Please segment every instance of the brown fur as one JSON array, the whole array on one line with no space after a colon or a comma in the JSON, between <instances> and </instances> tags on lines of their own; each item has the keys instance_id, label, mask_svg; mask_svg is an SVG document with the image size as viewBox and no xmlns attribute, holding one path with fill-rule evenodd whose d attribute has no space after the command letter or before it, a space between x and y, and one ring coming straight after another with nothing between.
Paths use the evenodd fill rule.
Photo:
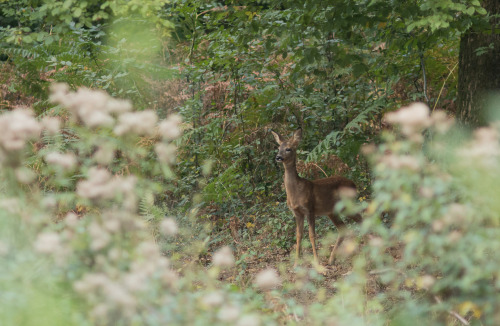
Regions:
<instances>
[{"instance_id":1,"label":"brown fur","mask_svg":"<svg viewBox=\"0 0 500 326\"><path fill-rule=\"evenodd\" d=\"M298 176L296 165L296 150L302 137L302 130L299 128L289 140L284 140L279 134L272 132L279 146L278 153L275 160L283 162L285 170L284 180L287 197L287 205L293 213L296 219L297 226L296 233L296 258L298 259L301 254L301 244L304 226L304 221L307 216L309 227L309 236L313 250L314 260L319 263L316 249L315 236L315 222L316 216L322 216L327 215L332 221L336 227L340 230L344 227L344 222L334 212L335 205L343 195L352 195L356 193L356 185L350 180L341 176L335 176L311 181ZM333 264L334 252L342 240L340 236L330 255L329 264ZM352 218L359 223L360 217L356 216Z\"/></svg>"}]
</instances>

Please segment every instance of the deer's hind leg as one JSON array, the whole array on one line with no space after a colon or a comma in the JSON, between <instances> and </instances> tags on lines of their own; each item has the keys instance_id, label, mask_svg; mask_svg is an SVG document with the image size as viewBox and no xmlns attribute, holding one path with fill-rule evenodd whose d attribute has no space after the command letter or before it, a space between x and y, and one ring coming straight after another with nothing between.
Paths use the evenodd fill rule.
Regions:
<instances>
[{"instance_id":1,"label":"deer's hind leg","mask_svg":"<svg viewBox=\"0 0 500 326\"><path fill-rule=\"evenodd\" d=\"M314 259L315 263L319 263L319 261L317 253L315 240L316 236L315 231L315 219L314 212L310 211L309 211L307 216L308 220L309 228L309 236L312 247Z\"/></svg>"},{"instance_id":2,"label":"deer's hind leg","mask_svg":"<svg viewBox=\"0 0 500 326\"><path fill-rule=\"evenodd\" d=\"M335 257L335 252L342 242L344 238L342 234L345 224L339 216L332 213L332 214L327 215L336 227L339 234L337 239L332 249L328 262L329 265L332 265L334 261Z\"/></svg>"}]
</instances>

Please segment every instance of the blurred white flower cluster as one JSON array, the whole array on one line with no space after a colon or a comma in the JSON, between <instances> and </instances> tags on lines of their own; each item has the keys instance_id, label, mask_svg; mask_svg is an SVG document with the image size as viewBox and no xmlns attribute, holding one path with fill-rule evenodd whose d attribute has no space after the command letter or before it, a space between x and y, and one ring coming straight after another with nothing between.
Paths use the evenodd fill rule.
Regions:
<instances>
[{"instance_id":1,"label":"blurred white flower cluster","mask_svg":"<svg viewBox=\"0 0 500 326\"><path fill-rule=\"evenodd\" d=\"M155 145L155 151L160 161L165 164L173 164L175 161L176 146L168 142L180 136L181 134L180 123L181 125L182 120L180 116L176 114L172 114L164 121L160 122L158 130L161 137L163 141Z\"/></svg>"},{"instance_id":2,"label":"blurred white flower cluster","mask_svg":"<svg viewBox=\"0 0 500 326\"><path fill-rule=\"evenodd\" d=\"M463 148L458 152L462 159L469 160L482 164L485 167L495 167L498 163L498 159L500 156L500 147L499 143L500 139L499 133L497 127L493 126L482 127L474 131L474 138Z\"/></svg>"},{"instance_id":3,"label":"blurred white flower cluster","mask_svg":"<svg viewBox=\"0 0 500 326\"><path fill-rule=\"evenodd\" d=\"M228 303L229 299L226 298L223 291L218 290L216 291L210 291L201 298L201 306L206 309L212 311L217 311L217 319L222 322L238 326L259 326L261 323L260 319L257 315L249 314L244 314L241 307L234 302Z\"/></svg>"},{"instance_id":4,"label":"blurred white flower cluster","mask_svg":"<svg viewBox=\"0 0 500 326\"><path fill-rule=\"evenodd\" d=\"M396 111L387 113L384 118L386 122L400 127L401 134L413 144L421 145L424 139L423 134L424 129L432 127L439 133L445 133L454 123L452 119L447 116L445 112L437 110L430 114L430 109L426 104L420 103L413 103L406 107L403 107ZM396 143L396 146L387 149L384 154L378 157L376 168L379 170L383 170L387 168L392 169L403 169L415 172L421 168L422 163L416 156L408 154L400 143ZM370 146L366 146L363 150L365 154L373 154L374 148Z\"/></svg>"},{"instance_id":5,"label":"blurred white flower cluster","mask_svg":"<svg viewBox=\"0 0 500 326\"><path fill-rule=\"evenodd\" d=\"M407 107L404 107L397 111L387 113L385 116L386 121L392 124L400 124L402 133L407 136L411 136L416 133L421 131L430 125L429 112L428 106L422 103L414 103Z\"/></svg>"},{"instance_id":6,"label":"blurred white flower cluster","mask_svg":"<svg viewBox=\"0 0 500 326\"><path fill-rule=\"evenodd\" d=\"M81 319L98 325L119 324L127 325L138 324L152 325L183 324L191 314L207 322L245 326L260 326L267 317L255 314L256 309L247 305L246 297L234 291L228 291L219 280L220 275L233 273L236 260L231 247L222 247L213 254L213 267L208 271L185 263L193 253L192 247L182 249L192 238L189 229L182 229L174 217L165 217L157 224L148 224L147 220L159 213L167 215L167 210L156 206L156 196L167 188L162 185L170 178L169 165L175 163L176 151L174 140L181 136L181 117L173 113L161 122L154 110L134 111L129 101L114 99L102 91L82 88L72 92L67 84L54 84L51 89L50 101L68 109L70 120L47 116L40 119L30 109L17 109L0 115L0 127L4 129L0 137L0 163L10 174L12 182L28 199L15 198L15 194L0 200L0 208L31 227L34 235L28 248L36 259L50 260L50 274L62 279L72 297L77 297ZM267 271L258 277L255 284L262 291L273 289L281 283L275 271ZM26 164L29 141L33 141L30 164ZM0 242L0 257L11 249ZM151 214L148 205L155 205ZM150 159L156 153L158 160ZM148 160L146 165L140 160Z\"/></svg>"},{"instance_id":7,"label":"blurred white flower cluster","mask_svg":"<svg viewBox=\"0 0 500 326\"><path fill-rule=\"evenodd\" d=\"M395 125L399 125L401 129L401 133L411 141L420 144L423 140L422 131L426 128L431 127L436 131L440 133L446 133L454 123L453 119L449 118L444 111L436 110L431 115L429 109L424 103L414 103L397 111L385 114L385 120L389 123ZM473 139L457 151L460 158L466 161L473 161L481 164L485 167L491 167L497 164L500 154L499 137L498 125L493 125L486 127L482 127L475 130ZM397 155L392 153L388 153L382 158L381 163L388 167L397 169L406 168L415 171L419 169L420 163L416 161L415 157L407 155Z\"/></svg>"},{"instance_id":8,"label":"blurred white flower cluster","mask_svg":"<svg viewBox=\"0 0 500 326\"><path fill-rule=\"evenodd\" d=\"M138 313L145 310L152 302L142 299L152 291L161 297L176 291L180 275L172 269L169 259L163 256L158 245L148 236L147 225L137 215L119 210L112 209L101 212L100 218L90 215L79 218L75 213L68 213L64 219L66 227L63 232L44 231L39 234L33 245L36 252L54 257L56 262L61 266L68 263L68 259L76 259L77 249L72 244L78 243L78 249L82 244L80 234L82 225L88 225L83 238L88 240L88 252L92 258L92 267L82 273L73 283L73 288L91 307L90 315L94 318L98 318L106 324L113 322L112 317L117 315L127 319L132 318ZM168 233L177 232L177 226L171 218L165 220L168 225ZM136 239L134 247L130 248L124 245L130 236Z\"/></svg>"},{"instance_id":9,"label":"blurred white flower cluster","mask_svg":"<svg viewBox=\"0 0 500 326\"><path fill-rule=\"evenodd\" d=\"M49 254L53 253L61 249L61 240L59 234L52 232L45 232L39 234L34 245L35 250L40 253Z\"/></svg>"},{"instance_id":10,"label":"blurred white flower cluster","mask_svg":"<svg viewBox=\"0 0 500 326\"><path fill-rule=\"evenodd\" d=\"M20 153L26 146L29 141L37 141L44 130L49 134L55 134L59 132L60 124L60 119L55 117L44 117L40 122L35 118L33 110L26 108L18 108L0 115L0 130L3 130L0 134L0 163L2 163L9 159L17 157L15 154Z\"/></svg>"},{"instance_id":11,"label":"blurred white flower cluster","mask_svg":"<svg viewBox=\"0 0 500 326\"><path fill-rule=\"evenodd\" d=\"M0 128L2 131L0 134L0 145L3 150L7 152L11 151L15 151L23 149L27 141L38 137L42 130L42 125L34 118L34 114L32 110L23 108L19 108L12 111L0 115Z\"/></svg>"},{"instance_id":12,"label":"blurred white flower cluster","mask_svg":"<svg viewBox=\"0 0 500 326\"><path fill-rule=\"evenodd\" d=\"M151 136L158 134L163 140L155 145L155 150L161 163L170 164L175 162L176 147L169 142L181 136L181 127L182 120L180 116L176 114L172 114L164 120L159 122L157 114L152 110L148 110L132 112L132 106L130 101L115 99L109 96L106 92L99 90L92 90L85 88L80 88L75 92L71 92L68 85L63 83L59 83L51 85L51 90L50 101L67 108L70 112L74 120L80 121L86 126L90 128L107 127L112 128L114 133L118 136L123 136L131 134L139 136ZM113 151L105 148L101 148L95 153L95 158L100 164L105 164L113 159ZM55 122L47 119L45 124L51 126L47 129L52 131L57 129Z\"/></svg>"},{"instance_id":13,"label":"blurred white flower cluster","mask_svg":"<svg viewBox=\"0 0 500 326\"><path fill-rule=\"evenodd\" d=\"M213 255L213 263L215 266L224 267L230 267L234 266L235 261L233 253L231 248L227 246L224 246L216 251Z\"/></svg>"},{"instance_id":14,"label":"blurred white flower cluster","mask_svg":"<svg viewBox=\"0 0 500 326\"><path fill-rule=\"evenodd\" d=\"M119 136L131 133L142 136L150 136L154 134L155 129L158 119L158 118L155 112L151 110L144 110L146 111L123 113L118 118L118 122L114 129L115 134L119 135Z\"/></svg>"},{"instance_id":15,"label":"blurred white flower cluster","mask_svg":"<svg viewBox=\"0 0 500 326\"><path fill-rule=\"evenodd\" d=\"M73 181L77 200L84 199L85 210L77 214L72 211L64 215L64 226L56 231L49 227L40 232L33 243L33 249L38 253L52 257L59 267L69 264L79 265L79 274L72 275L73 288L89 305L92 317L101 320L103 324L114 323L113 316L118 316L122 320L133 320L140 312L149 309L153 301L145 298L152 293L159 302L167 301L178 286L180 276L172 267L169 260L163 256L144 219L138 214L139 182L148 183L138 175L122 170L123 163L132 164L124 158L143 157L145 151L136 152L137 140L128 136L153 137L148 143L156 152L161 163L172 164L175 160L175 147L171 142L181 135L181 117L175 114L160 122L154 110L133 112L130 101L113 99L104 91L81 88L73 93L67 84L53 84L51 90L50 101L68 109L71 115L70 126L83 126L74 130L74 137L80 141L80 145L57 144L53 150L44 144L44 150L40 155L47 164L67 173L55 173L54 178L63 178L70 173L87 176ZM48 135L57 135L61 128L61 119L47 116L38 121L31 110L19 109L0 115L0 125L6 132L0 135L0 159L4 153L23 150L29 140L38 140L43 130ZM178 234L179 228L174 218L168 217L160 221L159 230L163 236L172 238ZM101 142L99 136L102 128L107 136L111 130L121 143L119 149L113 141ZM18 167L15 171L18 180L26 184L34 177ZM234 313L229 308L221 311L221 320L229 320ZM49 205L43 206L54 213L58 208L58 202L52 198ZM114 172L119 164L119 174ZM229 264L227 259L222 264Z\"/></svg>"},{"instance_id":16,"label":"blurred white flower cluster","mask_svg":"<svg viewBox=\"0 0 500 326\"><path fill-rule=\"evenodd\" d=\"M167 140L172 140L177 138L181 135L181 131L179 127L182 122L182 118L179 115L175 114L171 114L166 120L162 121L159 125L159 132L162 137Z\"/></svg>"},{"instance_id":17,"label":"blurred white flower cluster","mask_svg":"<svg viewBox=\"0 0 500 326\"><path fill-rule=\"evenodd\" d=\"M256 286L260 289L264 291L268 291L276 288L281 284L281 280L276 270L272 269L273 268L268 268L258 273L256 277L254 282Z\"/></svg>"},{"instance_id":18,"label":"blurred white flower cluster","mask_svg":"<svg viewBox=\"0 0 500 326\"><path fill-rule=\"evenodd\" d=\"M74 92L70 92L69 86L64 83L56 83L51 85L51 93L49 100L66 108L71 112L74 117L82 121L86 126L91 128L102 127L110 127L114 125L115 121L113 115L117 115L128 112L132 110L132 106L130 102L126 100L120 100L110 97L106 92L99 90L91 90L87 88L81 88Z\"/></svg>"},{"instance_id":19,"label":"blurred white flower cluster","mask_svg":"<svg viewBox=\"0 0 500 326\"><path fill-rule=\"evenodd\" d=\"M0 115L0 130L3 130L0 134L0 163L6 161L10 155L23 149L29 140L38 138L42 130L42 125L34 118L34 114L32 110L23 108L19 108L12 111Z\"/></svg>"},{"instance_id":20,"label":"blurred white flower cluster","mask_svg":"<svg viewBox=\"0 0 500 326\"><path fill-rule=\"evenodd\" d=\"M77 194L82 197L93 200L108 199L112 199L119 195L131 204L136 202L134 191L136 180L136 176L114 176L107 170L103 168L93 167L88 171L88 179L86 180L79 181L77 185Z\"/></svg>"},{"instance_id":21,"label":"blurred white flower cluster","mask_svg":"<svg viewBox=\"0 0 500 326\"><path fill-rule=\"evenodd\" d=\"M152 290L153 283L157 287L163 287L164 291L175 288L179 275L170 268L169 260L162 256L157 245L153 242L143 241L134 252L134 259L127 270L120 270L109 264L106 259L98 259L96 269L101 271L87 273L74 283L74 289L85 298L93 306L92 315L97 318L105 319L114 313L118 313L123 316L134 316L138 309L143 308L140 297L148 291L157 291L158 288ZM109 261L114 261L118 264L129 254L118 248L108 251Z\"/></svg>"},{"instance_id":22,"label":"blurred white flower cluster","mask_svg":"<svg viewBox=\"0 0 500 326\"><path fill-rule=\"evenodd\" d=\"M388 167L391 169L407 169L413 171L418 171L420 167L420 164L417 158L411 155L405 155L407 154L399 155L391 153L387 153L386 155L382 156L380 160L380 165Z\"/></svg>"},{"instance_id":23,"label":"blurred white flower cluster","mask_svg":"<svg viewBox=\"0 0 500 326\"><path fill-rule=\"evenodd\" d=\"M176 235L178 231L178 227L176 222L173 217L168 217L164 219L163 219L160 224L160 231L163 235L168 236L172 236Z\"/></svg>"},{"instance_id":24,"label":"blurred white flower cluster","mask_svg":"<svg viewBox=\"0 0 500 326\"><path fill-rule=\"evenodd\" d=\"M68 109L74 118L80 121L86 126L90 128L105 127L112 127L115 134L119 136L125 135L130 133L141 136L153 136L157 131L164 140L173 140L181 135L180 125L182 121L180 117L175 114L171 115L165 120L158 125L158 115L152 110L148 110L132 112L132 105L130 101L126 100L115 99L102 90L93 90L86 88L80 88L75 92L71 92L68 85L63 83L56 83L51 86L51 93L49 100Z\"/></svg>"},{"instance_id":25,"label":"blurred white flower cluster","mask_svg":"<svg viewBox=\"0 0 500 326\"><path fill-rule=\"evenodd\" d=\"M66 170L70 170L74 168L77 162L76 156L72 153L67 153L51 152L46 155L45 156L45 160L48 164L52 164L58 166L63 169Z\"/></svg>"},{"instance_id":26,"label":"blurred white flower cluster","mask_svg":"<svg viewBox=\"0 0 500 326\"><path fill-rule=\"evenodd\" d=\"M427 127L434 126L436 130L442 133L446 132L453 124L453 120L448 118L445 112L440 110L434 111L430 116L430 109L426 104L417 102L418 103L413 103L396 111L387 113L384 117L386 122L391 124L400 126L402 134L411 140L417 142L421 142L423 139L421 132Z\"/></svg>"}]
</instances>

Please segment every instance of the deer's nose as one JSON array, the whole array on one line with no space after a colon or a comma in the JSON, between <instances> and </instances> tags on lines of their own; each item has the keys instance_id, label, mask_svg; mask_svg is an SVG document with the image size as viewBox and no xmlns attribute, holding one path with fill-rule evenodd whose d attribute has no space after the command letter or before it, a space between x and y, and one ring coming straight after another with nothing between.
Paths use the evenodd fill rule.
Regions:
<instances>
[{"instance_id":1,"label":"deer's nose","mask_svg":"<svg viewBox=\"0 0 500 326\"><path fill-rule=\"evenodd\" d=\"M277 155L275 159L277 160L275 161L283 161L283 157L279 155Z\"/></svg>"}]
</instances>

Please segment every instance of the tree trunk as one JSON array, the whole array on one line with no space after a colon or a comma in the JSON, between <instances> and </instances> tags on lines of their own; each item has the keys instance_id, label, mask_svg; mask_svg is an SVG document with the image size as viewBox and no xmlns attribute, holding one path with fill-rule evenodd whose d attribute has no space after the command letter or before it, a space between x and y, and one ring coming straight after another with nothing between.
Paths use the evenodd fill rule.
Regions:
<instances>
[{"instance_id":1,"label":"tree trunk","mask_svg":"<svg viewBox=\"0 0 500 326\"><path fill-rule=\"evenodd\" d=\"M458 93L457 106L457 117L463 124L471 126L483 125L487 123L488 117L485 113L485 101L492 92L500 92L500 18L492 18L490 21L490 30L484 30L477 26L473 26L461 37L459 57ZM490 15L500 14L500 0L484 0L481 5L487 10ZM477 55L476 49L486 50L485 54Z\"/></svg>"}]
</instances>

